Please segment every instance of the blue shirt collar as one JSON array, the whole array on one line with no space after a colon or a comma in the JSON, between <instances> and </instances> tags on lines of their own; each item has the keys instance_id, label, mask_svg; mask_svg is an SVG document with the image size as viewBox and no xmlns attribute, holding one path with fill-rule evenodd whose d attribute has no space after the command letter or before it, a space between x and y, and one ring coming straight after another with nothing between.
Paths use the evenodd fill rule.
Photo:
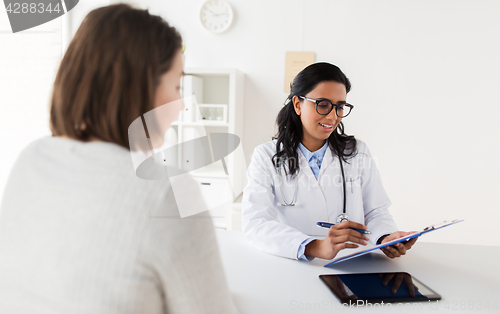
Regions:
<instances>
[{"instance_id":1,"label":"blue shirt collar","mask_svg":"<svg viewBox=\"0 0 500 314\"><path fill-rule=\"evenodd\" d=\"M299 143L299 148L306 159L309 162L312 157L315 156L319 161L323 161L322 160L328 147L328 141L325 141L325 143L321 148L314 152L310 152L302 143Z\"/></svg>"}]
</instances>

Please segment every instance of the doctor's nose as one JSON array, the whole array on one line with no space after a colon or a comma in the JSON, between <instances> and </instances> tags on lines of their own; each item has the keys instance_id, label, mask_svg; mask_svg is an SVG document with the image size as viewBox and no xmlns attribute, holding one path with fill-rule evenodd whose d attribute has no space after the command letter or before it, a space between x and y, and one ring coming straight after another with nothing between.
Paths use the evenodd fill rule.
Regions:
<instances>
[{"instance_id":1,"label":"doctor's nose","mask_svg":"<svg viewBox=\"0 0 500 314\"><path fill-rule=\"evenodd\" d=\"M325 117L334 124L341 121L343 119L337 116L335 108Z\"/></svg>"}]
</instances>

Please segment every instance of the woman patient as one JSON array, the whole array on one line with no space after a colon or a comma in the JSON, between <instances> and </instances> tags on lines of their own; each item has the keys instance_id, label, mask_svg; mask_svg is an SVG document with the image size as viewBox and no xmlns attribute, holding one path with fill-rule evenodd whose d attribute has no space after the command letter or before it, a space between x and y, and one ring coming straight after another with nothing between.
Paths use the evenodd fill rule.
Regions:
<instances>
[{"instance_id":1,"label":"woman patient","mask_svg":"<svg viewBox=\"0 0 500 314\"><path fill-rule=\"evenodd\" d=\"M215 313L232 313L236 311L226 284L211 220L204 214L181 219L169 179L149 181L138 178L135 174L128 141L128 126L145 112L180 99L179 86L183 70L180 34L161 18L125 5L114 5L90 11L72 40L60 65L54 85L50 111L50 124L53 136L40 139L29 145L19 156L9 177L1 206L0 235L0 313Z\"/></svg>"}]
</instances>

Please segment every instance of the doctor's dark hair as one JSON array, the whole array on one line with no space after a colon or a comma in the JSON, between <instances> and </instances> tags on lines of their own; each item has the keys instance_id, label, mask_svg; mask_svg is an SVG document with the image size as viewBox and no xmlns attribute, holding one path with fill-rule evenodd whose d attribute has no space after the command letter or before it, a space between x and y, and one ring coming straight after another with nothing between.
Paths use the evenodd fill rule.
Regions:
<instances>
[{"instance_id":1,"label":"doctor's dark hair","mask_svg":"<svg viewBox=\"0 0 500 314\"><path fill-rule=\"evenodd\" d=\"M137 9L125 4L116 4L93 10L86 16L69 45L59 67L53 87L50 112L50 128L54 136L63 136L82 141L88 141L92 138L117 144L129 150L128 128L134 120L154 107L155 94L162 75L169 71L178 52L182 47L182 40L178 31L159 16L153 15L146 10Z\"/></svg>"},{"instance_id":2,"label":"doctor's dark hair","mask_svg":"<svg viewBox=\"0 0 500 314\"><path fill-rule=\"evenodd\" d=\"M276 120L278 131L276 135L273 139L277 139L276 146L276 152L272 160L275 167L279 167L286 162L288 167L285 167L286 175L293 176L297 173L299 169L297 148L303 137L303 127L299 116L296 114L292 100L294 96L304 96L314 89L319 83L329 81L337 82L344 85L348 94L351 88L350 82L343 72L336 66L329 63L322 62L310 65L297 74L291 85L291 91L286 100L285 105L280 111ZM357 154L355 137L346 135L344 131L344 126L341 121L336 129L332 133L328 139L329 146L336 156L346 162Z\"/></svg>"}]
</instances>

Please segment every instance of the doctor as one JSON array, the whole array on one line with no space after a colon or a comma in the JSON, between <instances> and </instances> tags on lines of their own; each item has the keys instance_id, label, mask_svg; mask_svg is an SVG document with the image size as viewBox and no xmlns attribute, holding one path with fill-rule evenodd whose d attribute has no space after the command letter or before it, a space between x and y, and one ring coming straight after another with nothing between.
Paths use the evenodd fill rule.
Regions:
<instances>
[{"instance_id":1,"label":"doctor","mask_svg":"<svg viewBox=\"0 0 500 314\"><path fill-rule=\"evenodd\" d=\"M391 203L382 185L380 176L369 150L363 142L345 134L342 119L350 114L353 106L346 102L346 96L351 87L349 80L339 68L329 63L315 63L305 68L295 77L287 100L277 117L278 133L274 140L256 147L247 173L248 182L243 195L243 230L248 241L264 252L293 259L311 260L315 257L326 259L333 259L340 250L366 245L368 240L374 243L382 243L410 234L398 230L388 209ZM402 256L415 243L416 238L406 243L381 249L390 258ZM335 223L330 229L316 227L319 221ZM367 236L349 228L367 229L372 233ZM325 238L320 240L315 237Z\"/></svg>"}]
</instances>

